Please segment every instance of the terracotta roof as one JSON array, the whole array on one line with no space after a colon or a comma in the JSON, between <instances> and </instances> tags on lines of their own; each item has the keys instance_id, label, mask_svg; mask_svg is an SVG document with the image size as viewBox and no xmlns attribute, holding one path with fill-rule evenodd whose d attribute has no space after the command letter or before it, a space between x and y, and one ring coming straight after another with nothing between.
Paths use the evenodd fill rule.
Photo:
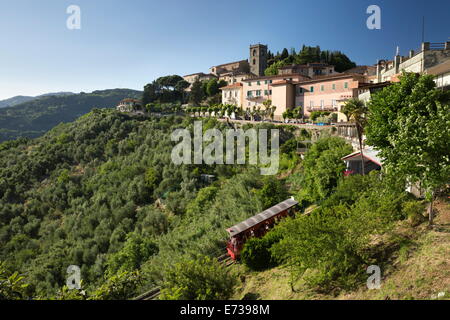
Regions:
<instances>
[{"instance_id":1,"label":"terracotta roof","mask_svg":"<svg viewBox=\"0 0 450 320\"><path fill-rule=\"evenodd\" d=\"M133 102L140 103L140 100L137 99L127 98L122 100L121 99L120 103L127 102Z\"/></svg>"},{"instance_id":2,"label":"terracotta roof","mask_svg":"<svg viewBox=\"0 0 450 320\"><path fill-rule=\"evenodd\" d=\"M199 73L195 73L182 76L185 77L196 75L206 75L202 72L197 72Z\"/></svg>"},{"instance_id":3,"label":"terracotta roof","mask_svg":"<svg viewBox=\"0 0 450 320\"><path fill-rule=\"evenodd\" d=\"M293 84L293 81L289 80L283 80L275 82L274 82L270 85L273 86L287 84Z\"/></svg>"},{"instance_id":4,"label":"terracotta roof","mask_svg":"<svg viewBox=\"0 0 450 320\"><path fill-rule=\"evenodd\" d=\"M294 77L309 78L309 77L304 75L295 73L290 73L292 74L288 74L269 76L262 76L258 77L258 76L252 78L248 78L242 81L248 82L260 80L270 79L274 79L290 77Z\"/></svg>"},{"instance_id":5,"label":"terracotta roof","mask_svg":"<svg viewBox=\"0 0 450 320\"><path fill-rule=\"evenodd\" d=\"M242 87L242 83L239 82L234 84L229 85L219 88L220 90L227 89Z\"/></svg>"},{"instance_id":6,"label":"terracotta roof","mask_svg":"<svg viewBox=\"0 0 450 320\"><path fill-rule=\"evenodd\" d=\"M244 62L249 62L246 60L242 60L238 61L227 63L222 64L210 67L212 68L217 67L215 68L220 67L226 66L231 64L240 63L246 61Z\"/></svg>"},{"instance_id":7,"label":"terracotta roof","mask_svg":"<svg viewBox=\"0 0 450 320\"><path fill-rule=\"evenodd\" d=\"M282 69L299 68L312 68L310 67L317 68L322 68L333 67L332 65L324 63L311 63L307 64L293 64L287 65L279 68L277 69Z\"/></svg>"},{"instance_id":8,"label":"terracotta roof","mask_svg":"<svg viewBox=\"0 0 450 320\"><path fill-rule=\"evenodd\" d=\"M314 77L313 79L302 81L295 82L295 84L299 84L310 83L320 82L337 79L353 78L356 77L360 78L364 77L364 76L360 74L348 73L342 73L338 74L328 75Z\"/></svg>"}]
</instances>

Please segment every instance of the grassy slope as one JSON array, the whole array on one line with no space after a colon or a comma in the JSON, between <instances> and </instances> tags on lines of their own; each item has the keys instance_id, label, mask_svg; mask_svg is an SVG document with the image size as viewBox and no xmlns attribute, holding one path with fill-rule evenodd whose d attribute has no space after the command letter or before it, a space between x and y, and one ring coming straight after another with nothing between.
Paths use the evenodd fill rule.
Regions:
<instances>
[{"instance_id":1,"label":"grassy slope","mask_svg":"<svg viewBox=\"0 0 450 320\"><path fill-rule=\"evenodd\" d=\"M285 269L280 267L262 272L248 272L241 264L235 267L241 275L241 283L237 289L234 299L243 299L247 294L247 298L276 300L283 299L289 300L316 299L434 299L439 292L446 292L444 299L450 299L450 205L448 201L440 200L436 207L438 212L435 221L436 227L432 230L427 229L427 222L414 228L407 226L407 222L401 223L398 227L399 232L410 240L390 257L382 271L382 287L378 290L368 290L364 283L360 288L350 292L342 292L337 296L318 294L303 287L301 282L295 284L296 292L292 292L289 282L289 272Z\"/></svg>"}]
</instances>

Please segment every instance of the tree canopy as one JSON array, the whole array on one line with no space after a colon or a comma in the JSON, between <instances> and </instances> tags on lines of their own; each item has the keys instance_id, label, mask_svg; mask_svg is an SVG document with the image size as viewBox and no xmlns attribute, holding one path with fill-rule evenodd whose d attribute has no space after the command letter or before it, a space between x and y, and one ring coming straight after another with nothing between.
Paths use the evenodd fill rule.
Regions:
<instances>
[{"instance_id":1,"label":"tree canopy","mask_svg":"<svg viewBox=\"0 0 450 320\"><path fill-rule=\"evenodd\" d=\"M274 55L269 51L268 67L265 71L265 75L274 75L278 74L278 68L291 64L302 64L322 62L335 66L335 70L338 72L343 72L356 66L356 64L348 58L345 54L340 51L321 50L319 46L314 47L303 45L302 49L297 53L293 49L289 55L287 48L283 49L281 54Z\"/></svg>"},{"instance_id":2,"label":"tree canopy","mask_svg":"<svg viewBox=\"0 0 450 320\"><path fill-rule=\"evenodd\" d=\"M433 191L449 181L450 169L450 92L437 89L432 76L428 75L419 76L411 73L405 73L400 77L400 82L392 84L373 96L368 105L369 113L368 125L366 131L368 143L380 151L380 156L384 159L383 166L398 177L402 177L412 183L421 182L422 186Z\"/></svg>"}]
</instances>

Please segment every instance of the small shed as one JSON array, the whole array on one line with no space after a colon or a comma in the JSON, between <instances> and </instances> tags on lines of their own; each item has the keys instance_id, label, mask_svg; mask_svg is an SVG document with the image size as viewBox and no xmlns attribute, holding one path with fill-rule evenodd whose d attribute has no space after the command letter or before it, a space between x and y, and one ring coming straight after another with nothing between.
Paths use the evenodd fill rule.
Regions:
<instances>
[{"instance_id":1,"label":"small shed","mask_svg":"<svg viewBox=\"0 0 450 320\"><path fill-rule=\"evenodd\" d=\"M368 173L374 170L380 171L382 167L382 160L378 155L379 151L372 149L363 149L362 153L364 158L364 172ZM346 164L346 169L344 173L346 176L354 174L362 174L362 170L361 151L357 151L343 157L342 159Z\"/></svg>"}]
</instances>

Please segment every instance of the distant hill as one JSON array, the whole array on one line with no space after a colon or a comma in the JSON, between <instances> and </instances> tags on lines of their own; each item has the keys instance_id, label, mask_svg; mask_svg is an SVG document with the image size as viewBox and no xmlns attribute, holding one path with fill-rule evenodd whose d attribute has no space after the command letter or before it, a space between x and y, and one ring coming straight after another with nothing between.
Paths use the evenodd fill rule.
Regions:
<instances>
[{"instance_id":1,"label":"distant hill","mask_svg":"<svg viewBox=\"0 0 450 320\"><path fill-rule=\"evenodd\" d=\"M27 96L17 96L3 100L0 100L0 108L10 107L35 99L35 97Z\"/></svg>"},{"instance_id":2,"label":"distant hill","mask_svg":"<svg viewBox=\"0 0 450 320\"><path fill-rule=\"evenodd\" d=\"M140 98L142 93L139 91L127 89L109 89L107 90L100 90L89 93L74 94L66 92L48 94L37 97L22 97L23 102L8 107L0 108L0 142L7 140L15 139L19 137L36 137L41 135L53 127L62 122L70 122L96 108L112 108L116 106L119 101L125 98Z\"/></svg>"},{"instance_id":3,"label":"distant hill","mask_svg":"<svg viewBox=\"0 0 450 320\"><path fill-rule=\"evenodd\" d=\"M57 92L53 93L49 93L33 97L34 96L23 96L21 95L10 98L4 100L0 100L0 108L10 107L26 102L42 97L51 96L57 96L72 95L75 93L69 92Z\"/></svg>"}]
</instances>

